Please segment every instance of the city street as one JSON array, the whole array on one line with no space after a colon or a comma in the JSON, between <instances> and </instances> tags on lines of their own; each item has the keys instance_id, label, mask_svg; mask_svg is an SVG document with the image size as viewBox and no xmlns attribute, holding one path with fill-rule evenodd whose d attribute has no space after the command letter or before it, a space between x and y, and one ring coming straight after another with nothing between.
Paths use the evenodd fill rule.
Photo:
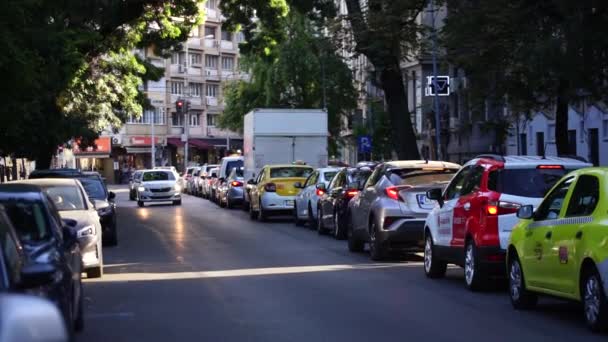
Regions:
<instances>
[{"instance_id":1,"label":"city street","mask_svg":"<svg viewBox=\"0 0 608 342\"><path fill-rule=\"evenodd\" d=\"M182 206L154 205L138 208L135 202L129 202L127 189L116 187L119 222L119 246L104 249L105 274L102 278L85 282L85 329L77 341L383 341L392 340L469 341L473 340L506 341L520 340L585 341L604 340L586 330L578 305L542 298L536 311L514 312L505 289L473 294L464 288L462 269L452 268L444 280L429 280L424 275L420 256L413 256L407 261L372 263L367 254L350 254L345 243L297 226L288 220L273 220L269 223L252 222L244 211L222 209L207 200L189 196L184 197Z\"/></svg>"}]
</instances>

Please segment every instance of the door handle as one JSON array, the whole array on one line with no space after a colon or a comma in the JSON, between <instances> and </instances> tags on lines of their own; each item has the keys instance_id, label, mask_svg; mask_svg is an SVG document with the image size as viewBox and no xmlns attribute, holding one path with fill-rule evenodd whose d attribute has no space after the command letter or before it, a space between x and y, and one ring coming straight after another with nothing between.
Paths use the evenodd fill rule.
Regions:
<instances>
[{"instance_id":1,"label":"door handle","mask_svg":"<svg viewBox=\"0 0 608 342\"><path fill-rule=\"evenodd\" d=\"M552 231L548 231L545 236L546 239L551 239L552 237Z\"/></svg>"},{"instance_id":2,"label":"door handle","mask_svg":"<svg viewBox=\"0 0 608 342\"><path fill-rule=\"evenodd\" d=\"M468 211L469 209L470 211L471 206L470 202L468 202L463 205L464 210Z\"/></svg>"},{"instance_id":3,"label":"door handle","mask_svg":"<svg viewBox=\"0 0 608 342\"><path fill-rule=\"evenodd\" d=\"M582 239L583 233L582 231L578 231L575 236L577 240L578 238L580 241L581 237Z\"/></svg>"}]
</instances>

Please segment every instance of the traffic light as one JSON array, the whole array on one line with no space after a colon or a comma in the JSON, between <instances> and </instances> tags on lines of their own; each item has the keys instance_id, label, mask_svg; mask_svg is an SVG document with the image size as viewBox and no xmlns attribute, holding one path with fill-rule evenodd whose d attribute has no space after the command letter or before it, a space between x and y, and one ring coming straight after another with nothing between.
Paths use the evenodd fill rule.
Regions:
<instances>
[{"instance_id":1,"label":"traffic light","mask_svg":"<svg viewBox=\"0 0 608 342\"><path fill-rule=\"evenodd\" d=\"M177 100L175 104L176 108L176 112L180 114L183 113L184 105L185 105L183 100Z\"/></svg>"}]
</instances>

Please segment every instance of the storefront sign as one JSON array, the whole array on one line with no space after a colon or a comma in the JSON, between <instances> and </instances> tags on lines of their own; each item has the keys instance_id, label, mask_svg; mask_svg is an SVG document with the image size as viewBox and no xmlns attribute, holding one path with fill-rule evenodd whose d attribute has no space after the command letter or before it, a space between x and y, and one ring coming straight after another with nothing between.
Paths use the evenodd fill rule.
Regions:
<instances>
[{"instance_id":1,"label":"storefront sign","mask_svg":"<svg viewBox=\"0 0 608 342\"><path fill-rule=\"evenodd\" d=\"M148 136L134 136L130 138L131 147L132 146L150 146L152 143L152 137ZM161 137L154 137L155 145L158 145L163 143L163 141Z\"/></svg>"},{"instance_id":2,"label":"storefront sign","mask_svg":"<svg viewBox=\"0 0 608 342\"><path fill-rule=\"evenodd\" d=\"M73 153L76 155L88 155L93 154L98 155L100 154L109 155L111 151L111 137L101 137L96 139L93 146L88 146L85 150L81 150L79 144L79 139L73 145Z\"/></svg>"}]
</instances>

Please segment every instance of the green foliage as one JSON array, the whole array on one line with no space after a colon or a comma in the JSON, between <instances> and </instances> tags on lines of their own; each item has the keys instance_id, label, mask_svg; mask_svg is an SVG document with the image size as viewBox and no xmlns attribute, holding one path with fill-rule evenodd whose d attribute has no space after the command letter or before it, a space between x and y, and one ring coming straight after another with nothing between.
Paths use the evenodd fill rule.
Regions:
<instances>
[{"instance_id":1,"label":"green foliage","mask_svg":"<svg viewBox=\"0 0 608 342\"><path fill-rule=\"evenodd\" d=\"M4 154L13 154L36 159L41 167L45 167L57 146L74 137L82 137L85 144L93 140L102 129L120 126L127 114L140 115L145 102L138 89L144 79L154 79L160 76L159 71L144 61L134 57L130 53L134 48L152 45L160 52L179 47L179 43L185 40L193 25L200 22L199 8L202 0L128 1L84 2L80 0L55 1L26 0L4 2L0 16L0 47L3 52L0 56L0 71L9 87L0 93L0 148Z\"/></svg>"},{"instance_id":2,"label":"green foliage","mask_svg":"<svg viewBox=\"0 0 608 342\"><path fill-rule=\"evenodd\" d=\"M221 127L236 130L242 130L243 116L252 109L261 107L284 108L323 108L323 88L325 87L329 120L331 155L336 154L336 144L340 131L340 117L347 114L356 107L356 93L353 85L351 72L341 58L334 53L335 49L327 38L321 36L311 20L295 11L291 11L284 21L285 39L270 49L270 56L246 55L242 60L241 66L251 74L251 81L241 81L227 84L224 91L226 99L226 107L219 121Z\"/></svg>"}]
</instances>

